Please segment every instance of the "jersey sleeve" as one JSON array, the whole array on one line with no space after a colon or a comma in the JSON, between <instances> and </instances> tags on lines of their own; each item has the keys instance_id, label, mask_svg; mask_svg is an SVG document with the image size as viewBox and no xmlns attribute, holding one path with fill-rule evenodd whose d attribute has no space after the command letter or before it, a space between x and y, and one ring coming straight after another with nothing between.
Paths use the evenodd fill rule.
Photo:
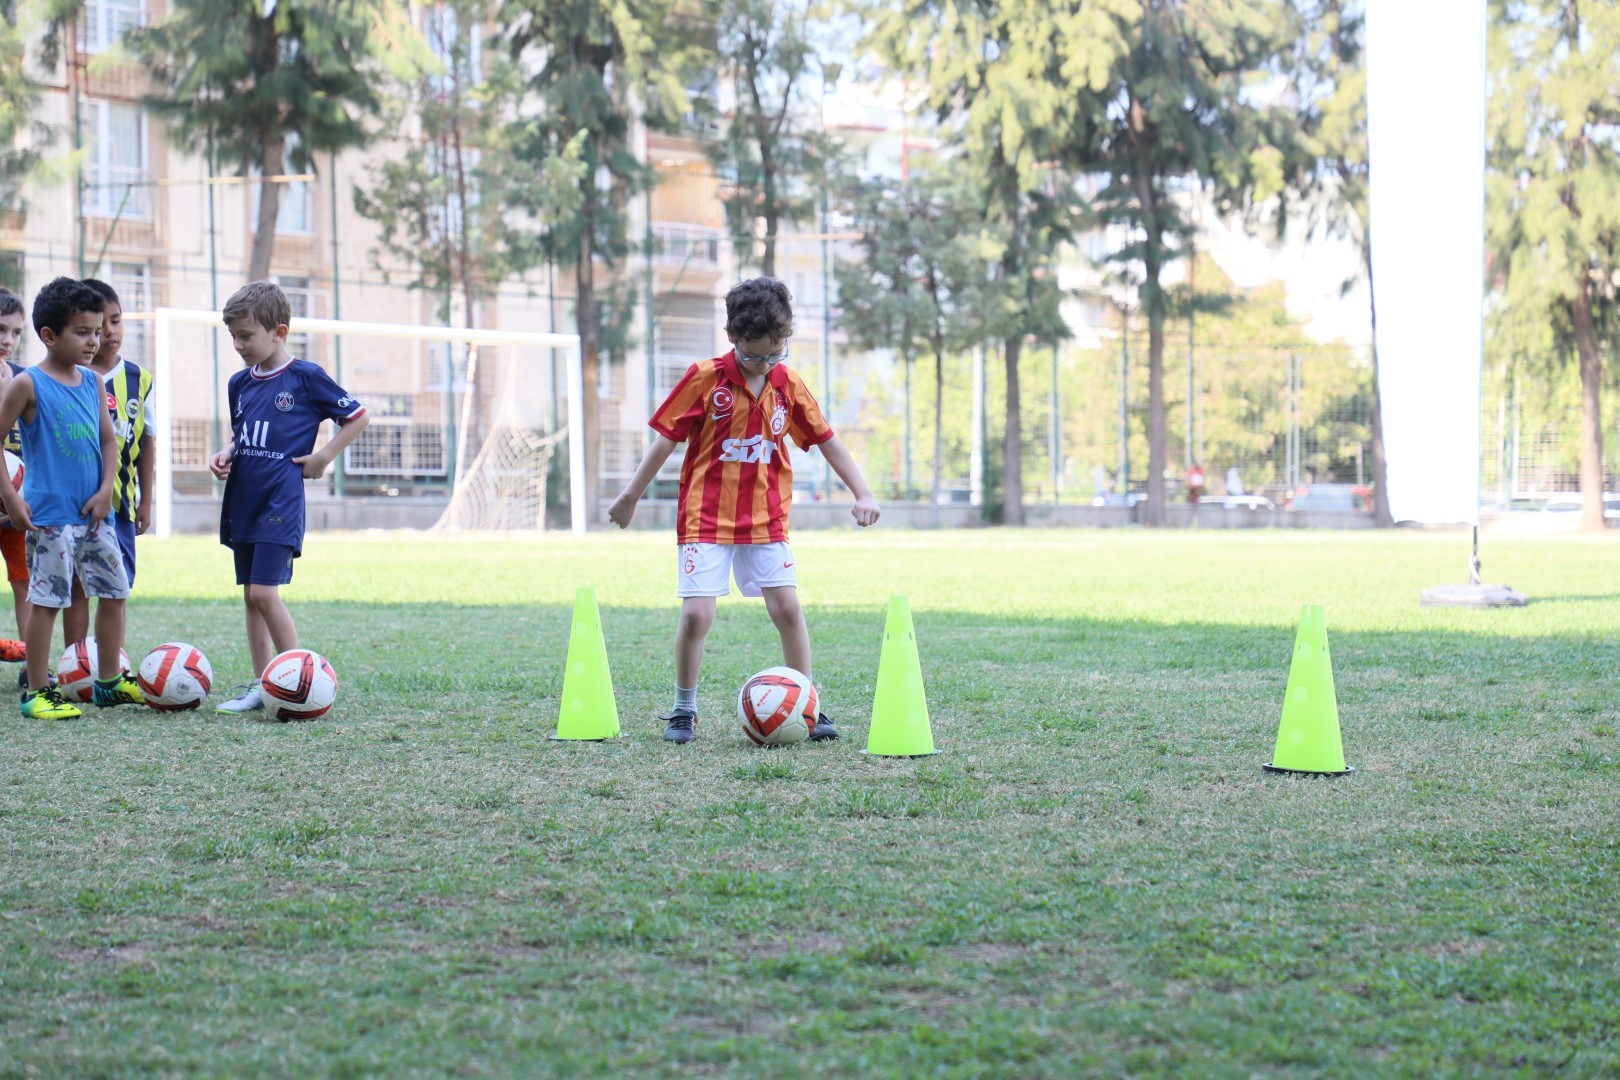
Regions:
<instances>
[{"instance_id":1,"label":"jersey sleeve","mask_svg":"<svg viewBox=\"0 0 1620 1080\"><path fill-rule=\"evenodd\" d=\"M696 426L702 421L714 379L705 375L702 365L694 363L649 420L649 426L658 433L678 443L687 442Z\"/></svg>"},{"instance_id":2,"label":"jersey sleeve","mask_svg":"<svg viewBox=\"0 0 1620 1080\"><path fill-rule=\"evenodd\" d=\"M315 365L310 365L306 388L310 398L310 405L316 413L324 419L329 419L338 424L357 418L366 411L365 407L352 395L333 380L324 370Z\"/></svg>"},{"instance_id":3,"label":"jersey sleeve","mask_svg":"<svg viewBox=\"0 0 1620 1080\"><path fill-rule=\"evenodd\" d=\"M146 393L142 401L141 408L144 414L144 425L143 438L155 438L156 425L155 412L155 375L147 382Z\"/></svg>"},{"instance_id":4,"label":"jersey sleeve","mask_svg":"<svg viewBox=\"0 0 1620 1080\"><path fill-rule=\"evenodd\" d=\"M788 397L789 411L787 433L802 451L821 444L833 437L835 433L823 415L817 402L802 379L794 372L784 388Z\"/></svg>"}]
</instances>

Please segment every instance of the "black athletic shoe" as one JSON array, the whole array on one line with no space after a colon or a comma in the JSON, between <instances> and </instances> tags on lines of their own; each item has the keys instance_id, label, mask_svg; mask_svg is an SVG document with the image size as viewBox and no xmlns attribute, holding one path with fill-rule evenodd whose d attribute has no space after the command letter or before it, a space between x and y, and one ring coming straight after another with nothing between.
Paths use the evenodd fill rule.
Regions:
<instances>
[{"instance_id":1,"label":"black athletic shoe","mask_svg":"<svg viewBox=\"0 0 1620 1080\"><path fill-rule=\"evenodd\" d=\"M682 745L695 739L695 727L697 719L695 713L689 710L677 709L670 714L659 718L667 723L663 739Z\"/></svg>"},{"instance_id":2,"label":"black athletic shoe","mask_svg":"<svg viewBox=\"0 0 1620 1080\"><path fill-rule=\"evenodd\" d=\"M829 741L838 739L840 736L834 725L833 721L824 713L819 713L816 722L809 736L809 741Z\"/></svg>"}]
</instances>

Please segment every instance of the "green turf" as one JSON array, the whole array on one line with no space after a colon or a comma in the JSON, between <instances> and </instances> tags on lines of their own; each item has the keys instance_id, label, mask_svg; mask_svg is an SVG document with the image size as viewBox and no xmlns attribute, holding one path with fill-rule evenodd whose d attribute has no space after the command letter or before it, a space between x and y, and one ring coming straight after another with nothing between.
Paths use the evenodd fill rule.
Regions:
<instances>
[{"instance_id":1,"label":"green turf","mask_svg":"<svg viewBox=\"0 0 1620 1080\"><path fill-rule=\"evenodd\" d=\"M0 718L0 1075L309 1075L832 1074L907 1075L1620 1074L1620 708L1620 550L1610 539L1487 539L1486 575L1535 597L1529 609L1487 612L1419 608L1419 589L1463 577L1463 534L909 532L803 534L796 545L822 695L847 735L840 743L762 752L735 730L730 699L747 673L778 661L774 632L758 602L724 601L710 645L697 743L667 747L653 717L670 695L673 555L667 535L620 534L507 541L316 535L288 593L306 645L329 654L344 683L339 705L322 723L284 726L197 714L97 711L74 725ZM223 687L247 669L227 552L204 539L142 542L142 573L130 611L131 652L177 637L204 647ZM1351 777L1328 780L1267 776L1297 614L1305 601L1326 604ZM940 757L917 761L862 757L886 599L911 597ZM551 743L574 587L597 587L626 733L616 744Z\"/></svg>"}]
</instances>

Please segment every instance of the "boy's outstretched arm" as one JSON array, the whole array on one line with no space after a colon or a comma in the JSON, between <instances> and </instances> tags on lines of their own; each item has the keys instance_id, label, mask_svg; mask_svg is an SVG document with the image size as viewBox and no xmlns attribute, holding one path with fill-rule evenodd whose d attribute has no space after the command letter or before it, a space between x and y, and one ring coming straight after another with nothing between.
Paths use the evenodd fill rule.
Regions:
<instances>
[{"instance_id":1,"label":"boy's outstretched arm","mask_svg":"<svg viewBox=\"0 0 1620 1080\"><path fill-rule=\"evenodd\" d=\"M851 512L858 526L865 527L876 523L880 516L881 510L861 471L846 447L838 436L835 435L820 445L820 450L834 471L855 496L856 502Z\"/></svg>"},{"instance_id":2,"label":"boy's outstretched arm","mask_svg":"<svg viewBox=\"0 0 1620 1080\"><path fill-rule=\"evenodd\" d=\"M621 528L626 528L633 518L637 504L645 491L674 450L677 444L666 436L657 433L637 469L623 490L611 504L608 513L609 519Z\"/></svg>"},{"instance_id":3,"label":"boy's outstretched arm","mask_svg":"<svg viewBox=\"0 0 1620 1080\"><path fill-rule=\"evenodd\" d=\"M330 465L359 435L368 426L370 419L369 413L362 414L339 425L336 434L320 451L290 459L293 463L302 466L302 474L305 479L320 479Z\"/></svg>"},{"instance_id":4,"label":"boy's outstretched arm","mask_svg":"<svg viewBox=\"0 0 1620 1080\"><path fill-rule=\"evenodd\" d=\"M9 432L23 414L35 402L32 376L25 374L14 377L0 399L0 432ZM32 528L29 508L12 484L7 470L0 468L0 501L14 528L25 531Z\"/></svg>"}]
</instances>

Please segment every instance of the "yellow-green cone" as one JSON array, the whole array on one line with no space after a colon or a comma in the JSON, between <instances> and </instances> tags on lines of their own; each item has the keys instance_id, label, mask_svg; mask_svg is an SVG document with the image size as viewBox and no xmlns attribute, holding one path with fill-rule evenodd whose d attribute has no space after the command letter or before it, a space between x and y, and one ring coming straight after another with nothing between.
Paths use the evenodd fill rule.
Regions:
<instances>
[{"instance_id":1,"label":"yellow-green cone","mask_svg":"<svg viewBox=\"0 0 1620 1080\"><path fill-rule=\"evenodd\" d=\"M913 624L906 596L892 596L889 602L866 752L871 755L911 757L931 755L935 752Z\"/></svg>"},{"instance_id":2,"label":"yellow-green cone","mask_svg":"<svg viewBox=\"0 0 1620 1080\"><path fill-rule=\"evenodd\" d=\"M1341 774L1354 771L1345 764L1326 629L1324 608L1320 605L1305 605L1297 632L1273 760L1265 766L1269 771L1321 774Z\"/></svg>"},{"instance_id":3,"label":"yellow-green cone","mask_svg":"<svg viewBox=\"0 0 1620 1080\"><path fill-rule=\"evenodd\" d=\"M621 731L608 663L602 626L594 589L584 587L577 589L567 653L561 707L555 740L600 740L618 737Z\"/></svg>"}]
</instances>

